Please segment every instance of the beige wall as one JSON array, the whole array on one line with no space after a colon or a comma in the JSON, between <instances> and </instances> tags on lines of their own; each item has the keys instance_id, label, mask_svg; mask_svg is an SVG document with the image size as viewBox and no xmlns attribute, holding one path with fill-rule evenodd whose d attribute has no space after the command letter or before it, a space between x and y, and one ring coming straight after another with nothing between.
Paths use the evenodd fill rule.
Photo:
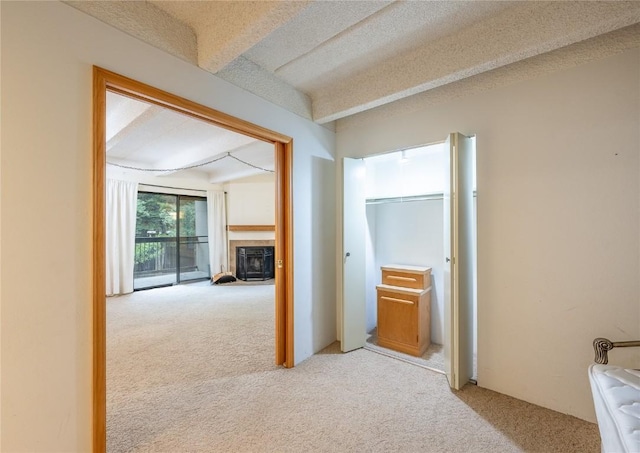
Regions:
<instances>
[{"instance_id":1,"label":"beige wall","mask_svg":"<svg viewBox=\"0 0 640 453\"><path fill-rule=\"evenodd\" d=\"M2 452L90 451L91 419L92 308L91 303L92 215L92 164L91 159L92 65L98 65L287 135L294 139L295 341L295 362L299 362L335 339L335 323L333 255L318 251L335 249L335 233L315 230L311 220L322 213L327 223L334 224L333 194L325 199L325 187L334 182L334 133L258 98L58 2L1 2L1 69L2 151L0 200L2 208L1 264L1 402ZM328 289L314 292L317 283Z\"/></svg>"},{"instance_id":2,"label":"beige wall","mask_svg":"<svg viewBox=\"0 0 640 453\"><path fill-rule=\"evenodd\" d=\"M275 179L272 174L266 174L244 180L240 180L225 184L227 207L227 225L275 225ZM229 263L227 270L236 273L236 246L240 244L247 245L274 245L275 231L228 231L229 247Z\"/></svg>"},{"instance_id":3,"label":"beige wall","mask_svg":"<svg viewBox=\"0 0 640 453\"><path fill-rule=\"evenodd\" d=\"M636 49L616 56L552 74L432 106L403 111L403 107L416 105L410 101L393 104L337 123L338 156L362 156L413 145L441 141L452 131L477 135L478 276L478 385L588 420L595 420L586 371L593 359L592 340L599 335L620 341L640 338L640 223L640 51ZM618 351L611 353L612 362L638 367L640 352Z\"/></svg>"},{"instance_id":4,"label":"beige wall","mask_svg":"<svg viewBox=\"0 0 640 453\"><path fill-rule=\"evenodd\" d=\"M241 180L225 184L225 190L227 194L227 224L232 225L275 225L275 179L270 175L245 180ZM228 236L229 240L275 240L275 231L229 231Z\"/></svg>"},{"instance_id":5,"label":"beige wall","mask_svg":"<svg viewBox=\"0 0 640 453\"><path fill-rule=\"evenodd\" d=\"M275 221L275 183L273 179L271 181L261 182L235 182L224 185L227 192L228 210L228 223L231 225L273 225Z\"/></svg>"}]
</instances>

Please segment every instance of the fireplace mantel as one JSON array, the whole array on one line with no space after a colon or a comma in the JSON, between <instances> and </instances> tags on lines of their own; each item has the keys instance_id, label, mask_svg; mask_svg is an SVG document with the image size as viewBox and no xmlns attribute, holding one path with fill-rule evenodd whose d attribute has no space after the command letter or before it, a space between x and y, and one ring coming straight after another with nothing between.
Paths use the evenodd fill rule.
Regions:
<instances>
[{"instance_id":1,"label":"fireplace mantel","mask_svg":"<svg viewBox=\"0 0 640 453\"><path fill-rule=\"evenodd\" d=\"M235 232L252 231L275 231L275 225L227 225L227 230Z\"/></svg>"}]
</instances>

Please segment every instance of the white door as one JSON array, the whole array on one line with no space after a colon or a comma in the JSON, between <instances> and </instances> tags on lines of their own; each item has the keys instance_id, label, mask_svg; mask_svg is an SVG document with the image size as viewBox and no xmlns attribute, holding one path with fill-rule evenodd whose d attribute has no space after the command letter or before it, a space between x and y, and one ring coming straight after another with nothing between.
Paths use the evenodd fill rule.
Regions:
<instances>
[{"instance_id":1,"label":"white door","mask_svg":"<svg viewBox=\"0 0 640 453\"><path fill-rule=\"evenodd\" d=\"M458 133L452 133L445 142L445 164L444 217L444 331L444 354L445 370L450 386L455 389L461 389L473 375L473 232L475 227L473 223L473 144L471 139Z\"/></svg>"},{"instance_id":2,"label":"white door","mask_svg":"<svg viewBox=\"0 0 640 453\"><path fill-rule=\"evenodd\" d=\"M342 215L343 219L342 246L342 317L341 350L345 352L364 347L366 339L366 322L365 271L366 267L365 246L366 222L365 189L365 162L361 159L343 158L343 202Z\"/></svg>"}]
</instances>

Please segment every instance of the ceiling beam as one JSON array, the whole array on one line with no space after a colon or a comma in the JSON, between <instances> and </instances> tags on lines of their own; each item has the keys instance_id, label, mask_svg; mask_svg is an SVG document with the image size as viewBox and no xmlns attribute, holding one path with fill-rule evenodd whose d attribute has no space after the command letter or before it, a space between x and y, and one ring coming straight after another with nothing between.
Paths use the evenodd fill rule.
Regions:
<instances>
[{"instance_id":1,"label":"ceiling beam","mask_svg":"<svg viewBox=\"0 0 640 453\"><path fill-rule=\"evenodd\" d=\"M63 3L90 15L107 24L190 63L197 64L198 57L196 32L190 27L156 6L146 1L84 1L63 1Z\"/></svg>"},{"instance_id":2,"label":"ceiling beam","mask_svg":"<svg viewBox=\"0 0 640 453\"><path fill-rule=\"evenodd\" d=\"M368 123L384 124L387 118L400 115L404 115L423 110L428 106L434 106L487 91L499 86L505 86L543 76L547 74L605 58L627 50L640 47L640 23L639 23L550 52L489 71L446 85L373 109L340 119L336 123L336 131L346 130Z\"/></svg>"},{"instance_id":3,"label":"ceiling beam","mask_svg":"<svg viewBox=\"0 0 640 453\"><path fill-rule=\"evenodd\" d=\"M262 67L247 59L241 55L215 75L252 93L286 109L304 118L312 119L312 111L311 100L307 95L293 87Z\"/></svg>"},{"instance_id":4,"label":"ceiling beam","mask_svg":"<svg viewBox=\"0 0 640 453\"><path fill-rule=\"evenodd\" d=\"M153 4L179 19L193 28L197 34L198 48L198 66L215 74L271 33L295 17L311 4L309 0L295 1L226 1L178 2L152 0Z\"/></svg>"},{"instance_id":5,"label":"ceiling beam","mask_svg":"<svg viewBox=\"0 0 640 453\"><path fill-rule=\"evenodd\" d=\"M525 2L520 6L508 9L486 20L465 28L456 33L426 44L408 53L398 55L329 86L310 91L314 122L325 123L335 120L516 62L640 22L640 2Z\"/></svg>"},{"instance_id":6,"label":"ceiling beam","mask_svg":"<svg viewBox=\"0 0 640 453\"><path fill-rule=\"evenodd\" d=\"M264 39L244 53L245 57L268 71L274 72L303 56L313 53L317 48L346 33L358 24L392 4L398 4L391 0L377 0L375 1L314 1L295 18L272 32ZM342 48L343 53L348 49Z\"/></svg>"},{"instance_id":7,"label":"ceiling beam","mask_svg":"<svg viewBox=\"0 0 640 453\"><path fill-rule=\"evenodd\" d=\"M289 2L212 2L217 11L216 17L226 25L222 27L212 26L208 24L197 28L198 39L201 44L198 48L198 63L200 67L215 73L219 71L278 28L292 19L309 5L309 1Z\"/></svg>"},{"instance_id":8,"label":"ceiling beam","mask_svg":"<svg viewBox=\"0 0 640 453\"><path fill-rule=\"evenodd\" d=\"M113 150L124 140L131 135L136 133L139 129L147 124L161 113L161 108L140 102L131 101L124 111L118 111L114 108L108 108L107 119L109 136L107 136L106 145L107 153L109 157L114 157L125 158L136 150L132 149ZM114 126L114 130L109 130Z\"/></svg>"}]
</instances>

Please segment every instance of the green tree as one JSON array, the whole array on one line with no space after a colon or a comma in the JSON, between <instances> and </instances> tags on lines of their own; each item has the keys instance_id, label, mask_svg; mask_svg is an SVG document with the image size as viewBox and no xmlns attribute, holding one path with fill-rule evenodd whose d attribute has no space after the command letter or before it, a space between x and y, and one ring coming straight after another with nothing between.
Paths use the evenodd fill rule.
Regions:
<instances>
[{"instance_id":1,"label":"green tree","mask_svg":"<svg viewBox=\"0 0 640 453\"><path fill-rule=\"evenodd\" d=\"M180 210L181 208L180 219L180 235L183 237L188 236L192 237L196 235L196 224L195 201L187 201L183 202L181 199Z\"/></svg>"},{"instance_id":2,"label":"green tree","mask_svg":"<svg viewBox=\"0 0 640 453\"><path fill-rule=\"evenodd\" d=\"M138 193L136 232L136 237L168 237L175 236L176 232L176 197L172 195L145 193ZM156 233L148 233L152 231Z\"/></svg>"}]
</instances>

